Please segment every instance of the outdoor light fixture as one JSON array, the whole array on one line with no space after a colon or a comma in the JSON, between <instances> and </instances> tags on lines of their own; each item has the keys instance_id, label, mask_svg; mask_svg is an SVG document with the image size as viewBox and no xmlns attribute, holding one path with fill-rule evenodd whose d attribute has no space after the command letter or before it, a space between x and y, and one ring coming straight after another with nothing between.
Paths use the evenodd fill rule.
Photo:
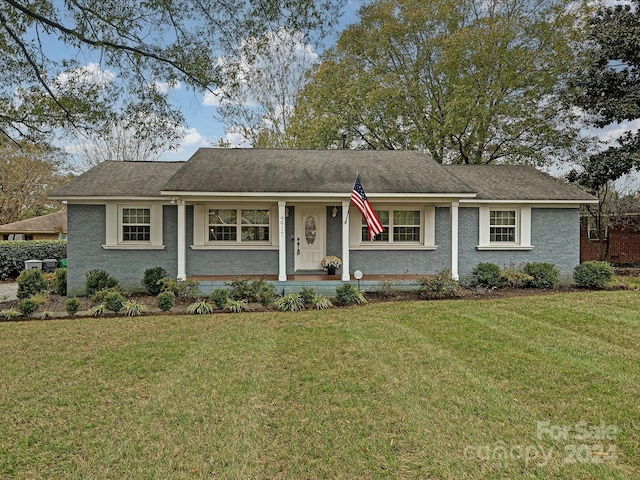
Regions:
<instances>
[{"instance_id":1,"label":"outdoor light fixture","mask_svg":"<svg viewBox=\"0 0 640 480\"><path fill-rule=\"evenodd\" d=\"M333 206L331 213L331 215L334 219L337 215L337 207L335 206Z\"/></svg>"}]
</instances>

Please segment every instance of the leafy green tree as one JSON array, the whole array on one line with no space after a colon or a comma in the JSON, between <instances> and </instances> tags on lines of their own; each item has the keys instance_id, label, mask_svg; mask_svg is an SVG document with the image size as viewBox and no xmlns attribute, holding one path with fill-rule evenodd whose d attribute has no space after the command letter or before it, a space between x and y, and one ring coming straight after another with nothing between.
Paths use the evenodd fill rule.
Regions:
<instances>
[{"instance_id":1,"label":"leafy green tree","mask_svg":"<svg viewBox=\"0 0 640 480\"><path fill-rule=\"evenodd\" d=\"M588 115L587 119L593 126L601 128L611 124L640 119L640 12L640 0L633 0L634 7L628 4L600 8L590 21L588 41L590 46L586 51L587 59L582 69L576 71L570 83L571 101ZM616 180L640 167L640 136L637 131L628 130L615 140L608 143L607 148L587 157L577 168L570 172L568 178L595 194L606 195L609 182Z\"/></svg>"},{"instance_id":2,"label":"leafy green tree","mask_svg":"<svg viewBox=\"0 0 640 480\"><path fill-rule=\"evenodd\" d=\"M438 162L486 164L491 163L545 163L555 156L566 155L576 146L578 127L570 110L560 108L560 87L576 57L576 42L581 41L588 10L587 1L551 0L528 1L514 0L379 0L360 9L360 22L348 28L314 73L310 82L303 90L289 134L296 145L303 148L335 148L344 145L350 148L428 150Z\"/></svg>"},{"instance_id":3,"label":"leafy green tree","mask_svg":"<svg viewBox=\"0 0 640 480\"><path fill-rule=\"evenodd\" d=\"M161 118L179 124L183 119L179 111L171 106L162 86L183 83L200 90L215 90L221 79L215 59L221 54L233 51L244 37L258 37L264 32L284 28L322 35L338 21L343 0L301 0L297 2L228 0L151 0L142 2L134 0L105 1L101 0L38 0L30 2L1 0L0 7L0 135L19 142L25 138L37 141L62 129L93 129L129 119L143 119L136 127L137 136L154 135L155 125L145 124L144 119Z\"/></svg>"}]
</instances>

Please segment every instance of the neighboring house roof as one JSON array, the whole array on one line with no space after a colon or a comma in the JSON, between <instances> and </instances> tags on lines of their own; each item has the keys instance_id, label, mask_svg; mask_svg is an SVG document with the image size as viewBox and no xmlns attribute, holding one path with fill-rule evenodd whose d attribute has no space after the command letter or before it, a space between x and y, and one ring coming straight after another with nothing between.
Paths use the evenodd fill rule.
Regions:
<instances>
[{"instance_id":1,"label":"neighboring house roof","mask_svg":"<svg viewBox=\"0 0 640 480\"><path fill-rule=\"evenodd\" d=\"M303 193L350 194L358 171L367 195L384 194L409 194L457 195L479 199L508 200L561 200L575 202L592 201L593 197L568 184L534 168L525 166L443 165L437 163L427 154L415 151L295 150L263 149L227 149L201 148L186 162L104 162L56 190L50 197L58 199L123 197L127 198L154 197L184 193Z\"/></svg>"},{"instance_id":2,"label":"neighboring house roof","mask_svg":"<svg viewBox=\"0 0 640 480\"><path fill-rule=\"evenodd\" d=\"M593 196L560 179L553 177L530 166L516 165L449 165L445 167L450 169L455 175L473 188L477 193L477 199L498 200L561 200L590 201L595 200Z\"/></svg>"},{"instance_id":3,"label":"neighboring house roof","mask_svg":"<svg viewBox=\"0 0 640 480\"><path fill-rule=\"evenodd\" d=\"M156 197L161 195L161 189L165 182L174 175L179 168L185 165L185 162L155 162L145 161L139 162L105 161L55 190L50 198L87 197Z\"/></svg>"},{"instance_id":4,"label":"neighboring house roof","mask_svg":"<svg viewBox=\"0 0 640 480\"><path fill-rule=\"evenodd\" d=\"M67 233L67 212L65 208L57 212L3 225L0 225L0 233L25 233L29 234L42 233Z\"/></svg>"},{"instance_id":5,"label":"neighboring house roof","mask_svg":"<svg viewBox=\"0 0 640 480\"><path fill-rule=\"evenodd\" d=\"M224 149L204 148L197 151L162 189L167 192L273 192L334 193L351 192L358 171L367 192L386 193L473 193L475 192L426 154L414 151L301 150L257 149Z\"/></svg>"}]
</instances>

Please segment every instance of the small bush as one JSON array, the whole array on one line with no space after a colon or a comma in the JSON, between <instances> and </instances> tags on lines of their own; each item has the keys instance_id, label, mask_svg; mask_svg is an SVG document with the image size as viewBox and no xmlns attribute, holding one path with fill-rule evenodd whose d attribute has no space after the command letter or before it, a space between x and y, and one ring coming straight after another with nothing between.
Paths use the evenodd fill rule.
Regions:
<instances>
[{"instance_id":1,"label":"small bush","mask_svg":"<svg viewBox=\"0 0 640 480\"><path fill-rule=\"evenodd\" d=\"M268 283L262 283L259 288L256 294L256 297L259 303L264 307L269 306L276 298L276 289L275 285Z\"/></svg>"},{"instance_id":2,"label":"small bush","mask_svg":"<svg viewBox=\"0 0 640 480\"><path fill-rule=\"evenodd\" d=\"M534 262L524 264L523 269L524 273L530 276L531 280L525 281L525 286L533 288L552 288L558 285L560 273L558 268L553 263L535 262Z\"/></svg>"},{"instance_id":3,"label":"small bush","mask_svg":"<svg viewBox=\"0 0 640 480\"><path fill-rule=\"evenodd\" d=\"M163 287L161 280L169 275L164 268L160 267L153 267L145 270L143 279L141 283L145 288L150 295L158 295L162 291Z\"/></svg>"},{"instance_id":4,"label":"small bush","mask_svg":"<svg viewBox=\"0 0 640 480\"><path fill-rule=\"evenodd\" d=\"M53 272L43 272L43 276L47 284L47 290L50 292L54 292L55 284L55 273Z\"/></svg>"},{"instance_id":5,"label":"small bush","mask_svg":"<svg viewBox=\"0 0 640 480\"><path fill-rule=\"evenodd\" d=\"M31 297L34 295L47 290L48 286L42 271L37 269L32 269L28 270L23 270L18 277L17 281L18 285L17 297L20 299L26 299Z\"/></svg>"},{"instance_id":6,"label":"small bush","mask_svg":"<svg viewBox=\"0 0 640 480\"><path fill-rule=\"evenodd\" d=\"M75 298L70 298L66 300L65 305L66 312L70 315L72 315L76 314L79 310L81 306L81 303L78 299L74 297Z\"/></svg>"},{"instance_id":7,"label":"small bush","mask_svg":"<svg viewBox=\"0 0 640 480\"><path fill-rule=\"evenodd\" d=\"M31 298L27 298L21 300L18 305L18 309L23 317L30 317L39 309L40 305L39 303Z\"/></svg>"},{"instance_id":8,"label":"small bush","mask_svg":"<svg viewBox=\"0 0 640 480\"><path fill-rule=\"evenodd\" d=\"M53 288L54 293L58 295L65 296L67 295L67 269L63 268L59 268L55 270L55 278Z\"/></svg>"},{"instance_id":9,"label":"small bush","mask_svg":"<svg viewBox=\"0 0 640 480\"><path fill-rule=\"evenodd\" d=\"M500 267L495 264L487 262L480 263L473 269L470 282L472 286L480 286L493 289L502 287L504 285L504 281Z\"/></svg>"},{"instance_id":10,"label":"small bush","mask_svg":"<svg viewBox=\"0 0 640 480\"><path fill-rule=\"evenodd\" d=\"M252 282L248 279L235 279L230 282L224 283L231 287L230 296L233 300L241 300L245 299L249 302L257 300L256 297L260 282Z\"/></svg>"},{"instance_id":11,"label":"small bush","mask_svg":"<svg viewBox=\"0 0 640 480\"><path fill-rule=\"evenodd\" d=\"M126 300L119 292L111 292L105 296L104 301L105 308L116 313L120 312L122 309Z\"/></svg>"},{"instance_id":12,"label":"small bush","mask_svg":"<svg viewBox=\"0 0 640 480\"><path fill-rule=\"evenodd\" d=\"M296 311L304 309L305 305L303 300L298 293L290 293L278 299L276 303L276 307L281 311Z\"/></svg>"},{"instance_id":13,"label":"small bush","mask_svg":"<svg viewBox=\"0 0 640 480\"><path fill-rule=\"evenodd\" d=\"M160 282L162 286L162 291L171 291L178 298L185 298L196 299L200 296L199 286L200 282L195 280L185 280L185 281L169 278L162 278Z\"/></svg>"},{"instance_id":14,"label":"small bush","mask_svg":"<svg viewBox=\"0 0 640 480\"><path fill-rule=\"evenodd\" d=\"M460 296L462 291L458 281L453 279L449 270L443 270L432 277L425 277L418 279L419 291L423 297L428 299L451 298Z\"/></svg>"},{"instance_id":15,"label":"small bush","mask_svg":"<svg viewBox=\"0 0 640 480\"><path fill-rule=\"evenodd\" d=\"M232 299L228 301L226 307L225 305L225 310L234 313L240 313L248 310L248 303L245 299L237 300Z\"/></svg>"},{"instance_id":16,"label":"small bush","mask_svg":"<svg viewBox=\"0 0 640 480\"><path fill-rule=\"evenodd\" d=\"M99 269L93 269L85 273L86 279L86 296L93 296L97 291L118 287L119 283L117 279L113 277L106 271Z\"/></svg>"},{"instance_id":17,"label":"small bush","mask_svg":"<svg viewBox=\"0 0 640 480\"><path fill-rule=\"evenodd\" d=\"M121 288L119 286L97 291L91 297L92 303L97 304L104 303L106 297L113 293L117 293L124 296L124 293Z\"/></svg>"},{"instance_id":18,"label":"small bush","mask_svg":"<svg viewBox=\"0 0 640 480\"><path fill-rule=\"evenodd\" d=\"M49 293L46 291L42 291L30 297L30 299L36 302L41 306L45 304L49 301Z\"/></svg>"},{"instance_id":19,"label":"small bush","mask_svg":"<svg viewBox=\"0 0 640 480\"><path fill-rule=\"evenodd\" d=\"M224 288L216 288L210 295L210 300L215 304L218 309L224 309L228 302L230 297L229 291Z\"/></svg>"},{"instance_id":20,"label":"small bush","mask_svg":"<svg viewBox=\"0 0 640 480\"><path fill-rule=\"evenodd\" d=\"M129 316L131 317L138 316L142 315L148 311L148 307L143 303L135 300L125 301L123 305L124 312L125 316Z\"/></svg>"},{"instance_id":21,"label":"small bush","mask_svg":"<svg viewBox=\"0 0 640 480\"><path fill-rule=\"evenodd\" d=\"M299 294L303 301L305 305L310 305L314 303L314 299L316 296L316 292L312 288L305 286L300 290Z\"/></svg>"},{"instance_id":22,"label":"small bush","mask_svg":"<svg viewBox=\"0 0 640 480\"><path fill-rule=\"evenodd\" d=\"M210 314L214 312L213 306L206 301L207 300L202 299L195 302L188 306L186 311L190 314L194 314L198 315L205 314Z\"/></svg>"},{"instance_id":23,"label":"small bush","mask_svg":"<svg viewBox=\"0 0 640 480\"><path fill-rule=\"evenodd\" d=\"M336 288L336 300L340 303L344 305L359 304L363 304L368 303L366 299L363 292L354 285L349 283L345 283L345 284Z\"/></svg>"},{"instance_id":24,"label":"small bush","mask_svg":"<svg viewBox=\"0 0 640 480\"><path fill-rule=\"evenodd\" d=\"M175 304L175 296L173 292L169 291L165 291L159 293L156 300L158 308L162 311L169 311Z\"/></svg>"},{"instance_id":25,"label":"small bush","mask_svg":"<svg viewBox=\"0 0 640 480\"><path fill-rule=\"evenodd\" d=\"M576 286L583 288L596 289L604 288L613 278L614 272L613 268L606 262L602 261L588 261L576 266L573 273L573 276Z\"/></svg>"},{"instance_id":26,"label":"small bush","mask_svg":"<svg viewBox=\"0 0 640 480\"><path fill-rule=\"evenodd\" d=\"M532 280L532 277L524 272L521 267L509 267L502 270L502 277L506 285L507 285L513 288L519 288L524 286L528 282Z\"/></svg>"}]
</instances>

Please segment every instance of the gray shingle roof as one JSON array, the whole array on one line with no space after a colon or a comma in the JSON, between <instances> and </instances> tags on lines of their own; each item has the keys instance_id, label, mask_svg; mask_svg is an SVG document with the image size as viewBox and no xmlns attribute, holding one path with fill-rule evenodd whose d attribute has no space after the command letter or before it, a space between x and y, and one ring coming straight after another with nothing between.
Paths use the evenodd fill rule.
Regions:
<instances>
[{"instance_id":1,"label":"gray shingle roof","mask_svg":"<svg viewBox=\"0 0 640 480\"><path fill-rule=\"evenodd\" d=\"M473 188L477 193L477 199L496 200L554 200L587 201L595 199L591 195L562 180L529 166L515 165L447 165L446 167L462 180Z\"/></svg>"},{"instance_id":2,"label":"gray shingle roof","mask_svg":"<svg viewBox=\"0 0 640 480\"><path fill-rule=\"evenodd\" d=\"M588 201L594 198L566 183L532 167L508 165L502 166L472 165L441 165L431 159L430 155L414 151L295 150L233 149L199 149L188 162L104 162L56 190L50 197L60 199L70 199L80 197L108 198L113 197L159 197L163 192L208 193L311 193L326 194L337 193L350 194L358 171L367 194L477 194L476 198L486 200L553 200Z\"/></svg>"},{"instance_id":3,"label":"gray shingle roof","mask_svg":"<svg viewBox=\"0 0 640 480\"><path fill-rule=\"evenodd\" d=\"M441 165L431 159L430 155L413 151L302 150L254 149L222 149L204 148L197 151L191 158L164 187L163 191L206 192L290 192L313 193L347 193L351 191L358 171L366 193L471 193L472 190Z\"/></svg>"},{"instance_id":4,"label":"gray shingle roof","mask_svg":"<svg viewBox=\"0 0 640 480\"><path fill-rule=\"evenodd\" d=\"M120 197L124 196L139 197L149 197L160 196L162 187L178 170L186 162L136 162L106 161L77 177L68 183L55 190L49 197L65 199L72 197Z\"/></svg>"}]
</instances>

